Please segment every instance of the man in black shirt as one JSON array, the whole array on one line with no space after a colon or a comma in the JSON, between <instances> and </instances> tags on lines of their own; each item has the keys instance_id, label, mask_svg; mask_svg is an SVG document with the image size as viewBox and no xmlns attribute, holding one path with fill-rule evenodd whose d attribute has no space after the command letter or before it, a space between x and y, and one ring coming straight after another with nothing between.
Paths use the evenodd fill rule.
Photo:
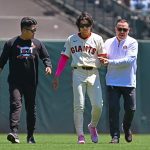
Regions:
<instances>
[{"instance_id":1,"label":"man in black shirt","mask_svg":"<svg viewBox=\"0 0 150 150\"><path fill-rule=\"evenodd\" d=\"M10 125L11 133L8 134L7 138L10 142L15 143L20 143L18 136L18 130L20 118L21 109L22 105L22 96L24 96L26 113L27 129L27 143L35 143L35 141L33 135L35 127L36 115L35 104L35 100L36 92L38 81L38 63L39 57L43 62L45 66L45 70L46 74L51 74L51 67L52 69L51 61L49 57L49 55L43 43L36 39L34 37L36 30L37 22L35 19L28 17L24 17L21 21L21 35L13 38L7 41L4 46L2 53L0 57L0 70L1 72L4 66L7 62L8 59L9 61L9 73L8 78L10 97Z\"/></svg>"}]
</instances>

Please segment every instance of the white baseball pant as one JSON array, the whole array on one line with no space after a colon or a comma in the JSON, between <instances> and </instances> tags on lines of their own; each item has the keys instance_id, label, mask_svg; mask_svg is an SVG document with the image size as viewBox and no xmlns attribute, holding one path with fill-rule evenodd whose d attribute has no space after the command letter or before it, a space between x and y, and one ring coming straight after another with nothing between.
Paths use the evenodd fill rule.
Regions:
<instances>
[{"instance_id":1,"label":"white baseball pant","mask_svg":"<svg viewBox=\"0 0 150 150\"><path fill-rule=\"evenodd\" d=\"M94 127L96 127L100 118L102 110L103 102L102 97L102 93L101 89L100 80L98 69L95 68L91 70L85 70L81 68L83 67L77 67L77 69L74 69L73 72L73 84L74 102L74 121L77 134L78 135L82 135L84 134L83 129L83 116L85 104L85 93L87 92L88 95L91 103L92 108L91 115L91 125Z\"/></svg>"}]
</instances>

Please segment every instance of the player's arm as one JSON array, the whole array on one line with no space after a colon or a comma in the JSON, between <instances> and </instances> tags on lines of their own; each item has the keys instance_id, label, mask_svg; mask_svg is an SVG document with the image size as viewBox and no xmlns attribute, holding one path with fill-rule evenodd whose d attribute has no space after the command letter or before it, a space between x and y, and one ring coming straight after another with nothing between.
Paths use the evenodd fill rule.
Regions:
<instances>
[{"instance_id":1,"label":"player's arm","mask_svg":"<svg viewBox=\"0 0 150 150\"><path fill-rule=\"evenodd\" d=\"M98 55L98 59L99 59L101 64L105 64L104 60L101 58L107 58L107 55L104 43L103 39L101 38L100 42L99 43Z\"/></svg>"},{"instance_id":2,"label":"player's arm","mask_svg":"<svg viewBox=\"0 0 150 150\"><path fill-rule=\"evenodd\" d=\"M7 62L9 56L10 48L10 43L6 42L4 46L3 50L0 57L0 73L2 71L4 66Z\"/></svg>"},{"instance_id":3,"label":"player's arm","mask_svg":"<svg viewBox=\"0 0 150 150\"><path fill-rule=\"evenodd\" d=\"M38 43L36 44L40 44L39 49L40 47L39 52L39 56L41 60L42 60L44 65L45 65L45 74L48 75L49 73L49 76L52 72L52 65L50 57L47 50L45 46L42 42L38 41L34 41Z\"/></svg>"},{"instance_id":4,"label":"player's arm","mask_svg":"<svg viewBox=\"0 0 150 150\"><path fill-rule=\"evenodd\" d=\"M62 54L59 60L55 74L55 76L52 83L53 85L53 89L56 90L58 88L59 84L59 78L65 67L69 58L69 57L63 54Z\"/></svg>"},{"instance_id":5,"label":"player's arm","mask_svg":"<svg viewBox=\"0 0 150 150\"><path fill-rule=\"evenodd\" d=\"M118 59L109 59L108 62L109 64L113 65L117 66L116 65L120 66L129 65L137 59L138 48L138 44L137 41L135 41L131 43L130 44L128 47L128 49L125 57Z\"/></svg>"}]
</instances>

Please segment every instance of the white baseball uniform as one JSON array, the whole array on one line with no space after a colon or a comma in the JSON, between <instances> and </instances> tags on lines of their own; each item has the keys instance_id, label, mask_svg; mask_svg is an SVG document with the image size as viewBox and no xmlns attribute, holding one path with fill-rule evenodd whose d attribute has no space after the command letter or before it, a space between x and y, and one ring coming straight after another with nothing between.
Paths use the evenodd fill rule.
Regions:
<instances>
[{"instance_id":1,"label":"white baseball uniform","mask_svg":"<svg viewBox=\"0 0 150 150\"><path fill-rule=\"evenodd\" d=\"M73 70L73 83L74 103L74 117L75 127L78 135L83 135L83 116L85 100L85 94L87 90L88 97L89 96L92 107L91 118L91 126L96 127L98 123L101 114L103 102L100 82L98 69L96 69L100 67L100 62L98 58L98 54L100 54L105 53L104 49L104 45L102 37L94 33L90 33L92 34L87 39L83 39L78 35L80 34L74 34L68 37L63 49L62 54L72 58L72 62L71 65L74 69ZM90 69L88 68L82 68L85 67L90 67Z\"/></svg>"}]
</instances>

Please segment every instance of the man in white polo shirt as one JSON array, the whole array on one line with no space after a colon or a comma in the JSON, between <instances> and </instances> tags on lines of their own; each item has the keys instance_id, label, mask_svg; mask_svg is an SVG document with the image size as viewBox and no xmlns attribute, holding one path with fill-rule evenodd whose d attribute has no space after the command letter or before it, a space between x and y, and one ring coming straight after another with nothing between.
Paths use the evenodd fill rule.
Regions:
<instances>
[{"instance_id":1,"label":"man in white polo shirt","mask_svg":"<svg viewBox=\"0 0 150 150\"><path fill-rule=\"evenodd\" d=\"M136 77L137 63L138 45L137 41L133 38L128 35L130 30L128 22L124 19L119 19L121 20L118 20L115 28L116 34L116 36L105 41L105 48L108 56L107 57L109 58L100 58L103 63L107 65L106 83L108 87L108 91L109 111L109 118L110 134L112 138L111 142L109 143L119 143L120 134L119 125L120 100L120 97L123 96L124 102L124 109L125 111L123 119L123 128L125 135L125 139L128 143L132 141L132 133L130 128L134 115L134 113L136 109L136 90L135 92L136 84Z\"/></svg>"}]
</instances>

